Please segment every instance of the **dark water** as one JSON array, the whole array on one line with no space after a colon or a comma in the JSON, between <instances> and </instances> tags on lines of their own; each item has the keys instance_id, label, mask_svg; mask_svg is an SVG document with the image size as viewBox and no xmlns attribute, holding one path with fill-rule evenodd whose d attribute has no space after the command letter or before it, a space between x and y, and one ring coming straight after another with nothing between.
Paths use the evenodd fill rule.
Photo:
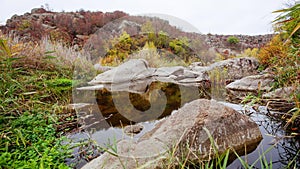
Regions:
<instances>
[{"instance_id":1,"label":"dark water","mask_svg":"<svg viewBox=\"0 0 300 169\"><path fill-rule=\"evenodd\" d=\"M91 105L78 109L79 116L81 117L85 133L78 133L71 136L74 140L78 140L89 137L97 142L100 146L105 146L109 141L123 139L137 139L153 128L157 120L165 117L171 114L173 110L177 110L185 104L195 99L204 98L208 99L212 98L219 101L228 106L233 108L242 113L251 114L250 117L258 124L263 136L263 139L254 151L243 158L247 159L247 162L257 168L263 168L257 159L263 154L268 162L272 161L273 168L283 168L290 161L297 157L297 167L300 167L299 161L300 157L297 153L300 148L299 139L286 137L283 129L282 131L281 123L273 120L266 116L267 111L262 106L257 113L250 107L246 108L240 105L232 104L225 102L226 95L224 87L220 86L212 86L211 90L206 89L199 84L183 85L171 83L158 82L148 81L150 82L121 86L103 86L103 89L92 91L78 91L74 100L79 103L88 103ZM123 133L123 128L128 125L132 125L137 123L141 124L145 127L140 133L131 137ZM232 169L239 168L243 168L238 159L236 160L227 167ZM76 167L80 167L83 163Z\"/></svg>"}]
</instances>

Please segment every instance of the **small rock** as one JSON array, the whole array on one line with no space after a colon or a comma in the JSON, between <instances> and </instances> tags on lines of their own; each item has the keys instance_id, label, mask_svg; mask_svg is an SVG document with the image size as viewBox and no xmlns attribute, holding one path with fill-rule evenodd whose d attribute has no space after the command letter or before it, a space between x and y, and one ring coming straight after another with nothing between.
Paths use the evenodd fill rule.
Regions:
<instances>
[{"instance_id":1,"label":"small rock","mask_svg":"<svg viewBox=\"0 0 300 169\"><path fill-rule=\"evenodd\" d=\"M130 136L138 134L142 131L144 127L140 124L135 124L137 125L131 125L124 127L124 133Z\"/></svg>"}]
</instances>

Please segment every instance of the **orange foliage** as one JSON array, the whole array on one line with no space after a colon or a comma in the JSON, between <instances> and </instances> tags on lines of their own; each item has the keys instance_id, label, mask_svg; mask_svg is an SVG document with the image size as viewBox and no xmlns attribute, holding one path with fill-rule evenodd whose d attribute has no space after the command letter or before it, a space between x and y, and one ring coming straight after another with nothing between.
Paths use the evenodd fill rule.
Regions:
<instances>
[{"instance_id":1,"label":"orange foliage","mask_svg":"<svg viewBox=\"0 0 300 169\"><path fill-rule=\"evenodd\" d=\"M263 65L267 66L274 65L278 65L279 61L288 57L287 54L288 56L289 45L286 43L284 43L280 36L281 35L277 35L270 41L271 42L262 48L261 49L257 57Z\"/></svg>"}]
</instances>

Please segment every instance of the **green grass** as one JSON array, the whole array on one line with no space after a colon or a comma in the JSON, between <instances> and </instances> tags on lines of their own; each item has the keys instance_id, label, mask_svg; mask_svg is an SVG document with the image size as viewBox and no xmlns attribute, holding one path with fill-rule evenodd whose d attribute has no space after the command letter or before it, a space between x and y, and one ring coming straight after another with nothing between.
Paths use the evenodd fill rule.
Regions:
<instances>
[{"instance_id":1,"label":"green grass","mask_svg":"<svg viewBox=\"0 0 300 169\"><path fill-rule=\"evenodd\" d=\"M59 124L60 116L68 112L65 106L70 103L72 84L72 69L67 66L58 66L47 58L38 60L38 62L25 62L26 59L30 59L31 55L23 56L17 55L17 52L12 51L11 45L5 40L1 38L0 55L0 82L1 80L0 90L0 168L70 168L65 163L65 159L71 156L71 149L69 145L61 144L66 138L57 133L56 128Z\"/></svg>"}]
</instances>

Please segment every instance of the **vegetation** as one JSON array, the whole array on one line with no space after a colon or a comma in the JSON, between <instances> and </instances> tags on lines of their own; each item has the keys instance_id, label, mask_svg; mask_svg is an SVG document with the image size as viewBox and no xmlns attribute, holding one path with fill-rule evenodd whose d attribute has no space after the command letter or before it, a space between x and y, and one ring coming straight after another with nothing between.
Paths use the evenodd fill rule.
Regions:
<instances>
[{"instance_id":1,"label":"vegetation","mask_svg":"<svg viewBox=\"0 0 300 169\"><path fill-rule=\"evenodd\" d=\"M82 17L74 18L74 13L64 13L59 14L58 20L54 22L52 17L45 17L43 22L52 23L55 29L44 30L42 22L22 18L20 23L15 23L16 35L23 36L29 34L31 39L26 43L0 34L0 72L0 79L1 83L0 90L0 168L69 168L64 161L71 156L71 148L62 134L78 126L75 113L67 107L71 100L71 91L74 84L81 83L73 79L90 78L84 74L92 67L83 56L88 56L87 54L72 48L66 48L64 44L71 45L78 35L89 35L93 33L99 28L111 21L127 15L119 11L112 13L78 11ZM263 69L267 69L277 77L273 88L292 86L295 90L291 98L295 103L296 107L281 117L286 123L286 127L299 129L300 115L300 95L299 91L300 75L300 44L300 4L296 4L288 8L276 11L281 14L275 21L275 28L278 34L263 49L247 49L243 55L256 56L260 61ZM116 37L109 42L105 57L101 58L100 62L104 65L115 65L132 58L142 58L147 59L151 67L157 67L175 65L186 65L192 62L201 60L197 56L201 52L190 49L194 42L200 48L202 42L193 40L184 34L180 34L174 38L168 34L175 32L156 32L155 24L149 21L144 23L141 29L142 34L132 36L125 31L121 35ZM214 161L201 161L194 165L198 168L200 163L203 168L225 168L227 164L230 150L222 155L218 155ZM171 152L167 160L167 167L172 167L176 162L182 169L194 164L184 159L175 159L176 146ZM215 82L221 82L227 73L227 69L212 71L211 76ZM272 168L272 163L267 162L263 155L258 159L263 167ZM250 100L254 103L261 103L260 96L248 96L245 101ZM232 36L227 39L228 44L235 45L240 41L237 37ZM253 168L244 161L237 155L239 159L245 168ZM57 42L50 42L42 38L47 34L51 40ZM219 54L219 59L231 58ZM187 151L186 158L189 154L189 147L185 147ZM78 73L74 76L74 68ZM218 153L216 149L212 147L216 154ZM7 29L6 34L11 30ZM54 12L46 11L52 14ZM72 124L72 126L65 125Z\"/></svg>"},{"instance_id":2,"label":"vegetation","mask_svg":"<svg viewBox=\"0 0 300 169\"><path fill-rule=\"evenodd\" d=\"M45 41L39 44L18 42L18 40L1 35L0 42L0 71L5 73L0 73L0 79L1 83L0 90L0 138L0 168L70 168L65 163L66 158L71 156L71 149L70 145L64 144L65 138L61 133L73 129L64 125L70 122L76 123L76 114L65 106L70 102L71 97L73 65L71 57L66 58L55 54L64 52L62 50L55 52L46 50L45 46L50 46L49 42ZM70 56L65 48L64 56ZM58 45L54 45L57 50L61 47Z\"/></svg>"},{"instance_id":3,"label":"vegetation","mask_svg":"<svg viewBox=\"0 0 300 169\"><path fill-rule=\"evenodd\" d=\"M268 68L275 75L275 79L274 88L293 86L295 92L290 97L295 103L296 107L289 112L292 114L290 118L282 118L286 120L288 127L299 126L300 110L300 91L299 87L300 83L300 44L299 46L300 32L299 27L300 21L300 9L299 11L300 4L295 3L295 4L288 8L280 10L275 11L275 13L281 13L274 22L275 24L275 29L278 33L272 40L271 42L261 49L257 57L262 64L263 68Z\"/></svg>"},{"instance_id":4,"label":"vegetation","mask_svg":"<svg viewBox=\"0 0 300 169\"><path fill-rule=\"evenodd\" d=\"M231 44L232 45L238 44L239 43L239 39L238 38L234 36L231 36L227 38L227 42Z\"/></svg>"},{"instance_id":5,"label":"vegetation","mask_svg":"<svg viewBox=\"0 0 300 169\"><path fill-rule=\"evenodd\" d=\"M159 58L166 61L165 63L169 62L176 63L182 65L182 63L187 64L194 61L199 61L201 60L194 55L196 55L192 49L190 49L189 40L187 37L182 37L177 39L169 37L167 33L161 31L157 34L152 31L141 35L131 36L126 32L125 32L111 41L111 48L107 49L106 56L100 60L101 64L106 65L117 65L123 62L129 58L136 58L136 53L139 53L139 57L146 59L150 62L155 59ZM161 57L155 58L153 55L153 58L141 55L141 53L147 55L145 49L149 49L147 48L155 49L155 53ZM152 30L149 28L149 22L146 23L147 28L142 29L148 30Z\"/></svg>"}]
</instances>

